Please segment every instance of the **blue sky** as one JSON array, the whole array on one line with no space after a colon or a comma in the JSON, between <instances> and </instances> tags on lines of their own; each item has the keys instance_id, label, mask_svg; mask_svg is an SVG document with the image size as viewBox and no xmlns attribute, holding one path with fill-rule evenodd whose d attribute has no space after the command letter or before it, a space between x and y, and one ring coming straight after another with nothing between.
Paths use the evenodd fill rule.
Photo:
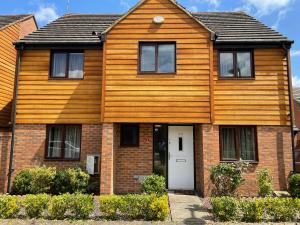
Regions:
<instances>
[{"instance_id":1,"label":"blue sky","mask_svg":"<svg viewBox=\"0 0 300 225\"><path fill-rule=\"evenodd\" d=\"M295 41L291 52L292 58L292 64L293 82L294 86L300 86L300 31L299 27L300 19L299 15L300 11L300 0L178 0L182 5L191 11L245 11L254 16L269 26L277 30ZM49 22L68 12L75 13L120 13L124 12L137 3L139 0L70 0L69 10L67 10L67 4L68 0L8 0L1 3L0 14L34 13L38 22L39 26L43 26Z\"/></svg>"}]
</instances>

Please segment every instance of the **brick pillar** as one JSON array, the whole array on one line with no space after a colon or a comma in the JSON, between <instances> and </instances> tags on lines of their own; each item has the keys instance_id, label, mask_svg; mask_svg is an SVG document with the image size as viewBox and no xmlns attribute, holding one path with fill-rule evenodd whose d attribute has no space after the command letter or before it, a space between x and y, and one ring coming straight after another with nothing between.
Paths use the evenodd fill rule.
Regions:
<instances>
[{"instance_id":1,"label":"brick pillar","mask_svg":"<svg viewBox=\"0 0 300 225\"><path fill-rule=\"evenodd\" d=\"M114 139L114 124L112 123L103 123L102 128L102 145L101 162L101 166L100 187L100 194L113 194L114 192Z\"/></svg>"}]
</instances>

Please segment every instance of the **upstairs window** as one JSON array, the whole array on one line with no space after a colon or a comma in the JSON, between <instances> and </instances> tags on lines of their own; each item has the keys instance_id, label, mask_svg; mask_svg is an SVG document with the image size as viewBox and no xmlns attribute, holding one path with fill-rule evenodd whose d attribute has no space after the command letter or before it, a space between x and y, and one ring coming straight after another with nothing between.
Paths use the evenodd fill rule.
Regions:
<instances>
[{"instance_id":1,"label":"upstairs window","mask_svg":"<svg viewBox=\"0 0 300 225\"><path fill-rule=\"evenodd\" d=\"M84 53L82 52L54 52L52 53L51 64L51 71L50 76L51 78L62 79L82 79L83 77L84 57Z\"/></svg>"},{"instance_id":2,"label":"upstairs window","mask_svg":"<svg viewBox=\"0 0 300 225\"><path fill-rule=\"evenodd\" d=\"M140 73L175 73L176 71L176 43L174 42L156 42L158 43L141 42L139 48L140 55L139 59L139 63Z\"/></svg>"},{"instance_id":3,"label":"upstairs window","mask_svg":"<svg viewBox=\"0 0 300 225\"><path fill-rule=\"evenodd\" d=\"M253 55L252 51L220 51L219 54L219 74L220 78L232 78L236 79L243 78L253 78L254 76L253 61Z\"/></svg>"},{"instance_id":4,"label":"upstairs window","mask_svg":"<svg viewBox=\"0 0 300 225\"><path fill-rule=\"evenodd\" d=\"M221 161L237 161L241 160L248 161L258 161L257 151L256 130L256 126L220 126L220 140L221 146L220 144Z\"/></svg>"}]
</instances>

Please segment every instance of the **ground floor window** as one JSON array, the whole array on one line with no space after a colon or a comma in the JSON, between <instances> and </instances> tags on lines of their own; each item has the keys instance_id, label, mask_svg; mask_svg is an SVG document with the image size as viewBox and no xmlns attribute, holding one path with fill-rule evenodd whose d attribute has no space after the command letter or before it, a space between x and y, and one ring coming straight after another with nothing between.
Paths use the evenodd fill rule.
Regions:
<instances>
[{"instance_id":1,"label":"ground floor window","mask_svg":"<svg viewBox=\"0 0 300 225\"><path fill-rule=\"evenodd\" d=\"M220 126L220 147L221 161L235 161L239 160L250 161L258 161L257 148L256 126Z\"/></svg>"},{"instance_id":2,"label":"ground floor window","mask_svg":"<svg viewBox=\"0 0 300 225\"><path fill-rule=\"evenodd\" d=\"M46 158L49 159L56 159L75 160L79 160L80 158L81 133L81 125L48 125L47 128L47 133L46 154Z\"/></svg>"},{"instance_id":3,"label":"ground floor window","mask_svg":"<svg viewBox=\"0 0 300 225\"><path fill-rule=\"evenodd\" d=\"M120 131L120 146L123 147L138 147L139 145L139 124L121 124Z\"/></svg>"},{"instance_id":4,"label":"ground floor window","mask_svg":"<svg viewBox=\"0 0 300 225\"><path fill-rule=\"evenodd\" d=\"M154 147L154 173L158 175L164 176L166 179L167 175L167 170L168 150L168 126L166 125L154 125L154 143L153 141Z\"/></svg>"}]
</instances>

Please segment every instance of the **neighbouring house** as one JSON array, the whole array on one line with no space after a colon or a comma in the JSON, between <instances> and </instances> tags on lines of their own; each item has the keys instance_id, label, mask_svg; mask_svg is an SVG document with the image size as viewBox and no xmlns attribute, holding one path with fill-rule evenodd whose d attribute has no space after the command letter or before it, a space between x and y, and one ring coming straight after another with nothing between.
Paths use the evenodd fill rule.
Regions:
<instances>
[{"instance_id":1,"label":"neighbouring house","mask_svg":"<svg viewBox=\"0 0 300 225\"><path fill-rule=\"evenodd\" d=\"M294 88L293 92L294 102L294 108L295 126L295 131L296 135L295 140L295 170L296 172L300 172L300 134L299 130L300 126L300 88L298 87L299 88ZM297 134L296 132L297 130Z\"/></svg>"},{"instance_id":2,"label":"neighbouring house","mask_svg":"<svg viewBox=\"0 0 300 225\"><path fill-rule=\"evenodd\" d=\"M34 16L30 14L23 14L18 15L0 15L0 192L6 191L4 185L7 178L10 145L11 131L10 133L11 123L11 115L13 98L14 88L15 73L16 61L16 52L15 47L13 43L36 30L37 30L37 25L35 21Z\"/></svg>"},{"instance_id":3,"label":"neighbouring house","mask_svg":"<svg viewBox=\"0 0 300 225\"><path fill-rule=\"evenodd\" d=\"M254 18L242 12L191 13L173 0L143 0L125 14L68 14L17 42L16 47L22 56L18 72L18 92L16 112L14 157L14 176L23 168L46 165L59 168L80 166L85 167L98 183L101 194L139 192L141 179L153 172L165 176L169 190L191 190L207 197L210 193L209 168L221 162L247 161L252 165L239 192L245 195L257 195L256 172L263 168L270 168L276 190L286 190L288 176L293 169L289 80L289 50L293 42L286 37L262 24Z\"/></svg>"}]
</instances>

